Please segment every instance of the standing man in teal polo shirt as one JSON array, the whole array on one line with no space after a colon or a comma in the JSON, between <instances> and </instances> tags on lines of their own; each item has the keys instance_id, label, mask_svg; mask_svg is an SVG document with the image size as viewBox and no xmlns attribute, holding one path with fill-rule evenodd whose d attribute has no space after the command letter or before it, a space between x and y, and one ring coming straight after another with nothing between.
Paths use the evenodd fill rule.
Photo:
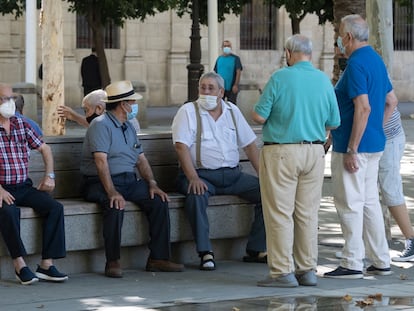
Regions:
<instances>
[{"instance_id":1,"label":"standing man in teal polo shirt","mask_svg":"<svg viewBox=\"0 0 414 311\"><path fill-rule=\"evenodd\" d=\"M239 90L239 85L241 73L243 69L240 59L240 57L232 53L232 43L228 40L224 40L222 46L223 54L217 58L214 70L217 73L224 79L225 85L225 91L223 99L227 100L233 103L233 104L237 104L237 97Z\"/></svg>"},{"instance_id":2,"label":"standing man in teal polo shirt","mask_svg":"<svg viewBox=\"0 0 414 311\"><path fill-rule=\"evenodd\" d=\"M324 144L326 140L327 130L340 126L339 110L333 86L328 76L313 67L311 62L312 44L308 38L302 35L294 35L287 40L285 48L288 67L279 70L272 75L254 109L252 117L257 122L263 124L263 137L264 145L261 151L259 174L263 211L267 240L268 262L270 273L268 278L258 282L258 286L277 287L316 286L317 282L316 272L318 251L317 245L318 211L320 205L325 163L325 155Z\"/></svg>"}]
</instances>

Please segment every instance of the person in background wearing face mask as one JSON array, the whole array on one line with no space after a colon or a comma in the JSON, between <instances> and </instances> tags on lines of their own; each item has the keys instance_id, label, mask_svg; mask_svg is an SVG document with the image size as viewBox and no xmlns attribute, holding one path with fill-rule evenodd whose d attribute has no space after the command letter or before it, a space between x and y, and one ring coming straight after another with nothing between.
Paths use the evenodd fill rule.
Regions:
<instances>
[{"instance_id":1,"label":"person in background wearing face mask","mask_svg":"<svg viewBox=\"0 0 414 311\"><path fill-rule=\"evenodd\" d=\"M73 121L84 127L88 127L94 118L104 113L106 105L103 100L107 97L105 90L99 89L91 92L84 97L82 101L82 106L85 115L82 115L73 110L71 107L65 106L58 106L58 113L59 117L64 118L68 120ZM140 131L140 126L138 120L134 118L128 121L132 124L138 134Z\"/></svg>"},{"instance_id":2,"label":"person in background wearing face mask","mask_svg":"<svg viewBox=\"0 0 414 311\"><path fill-rule=\"evenodd\" d=\"M23 115L24 102L24 98L22 94L20 94L14 93L13 95L15 99L15 103L16 109L15 114L16 116L21 118L25 121L29 123L38 135L40 137L44 136L43 135L42 129L40 127L38 123L31 119Z\"/></svg>"},{"instance_id":3,"label":"person in background wearing face mask","mask_svg":"<svg viewBox=\"0 0 414 311\"><path fill-rule=\"evenodd\" d=\"M218 57L215 64L214 71L220 75L224 80L225 90L224 94L223 99L227 100L233 103L233 104L237 104L237 97L239 90L239 85L241 73L243 69L240 59L240 57L232 53L232 43L228 40L224 40L222 46L223 54Z\"/></svg>"},{"instance_id":4,"label":"person in background wearing face mask","mask_svg":"<svg viewBox=\"0 0 414 311\"><path fill-rule=\"evenodd\" d=\"M254 169L258 174L259 162L259 153L256 143L256 136L235 104L223 102L224 90L224 82L222 77L214 72L208 72L201 76L199 83L199 97L197 101L184 104L178 111L173 120L172 129L173 141L178 156L180 167L177 183L178 191L186 195L185 210L189 220L195 240L197 251L201 260L199 268L203 270L214 270L216 267L213 250L209 238L209 224L206 211L208 204L208 198L213 195L228 194L237 195L255 204L255 216L253 221L246 248L247 255L242 259L247 262L266 262L266 240L260 195L259 179L255 176L243 173L239 164L239 148L243 148Z\"/></svg>"},{"instance_id":5,"label":"person in background wearing face mask","mask_svg":"<svg viewBox=\"0 0 414 311\"><path fill-rule=\"evenodd\" d=\"M332 131L333 148L331 164L333 189L335 206L340 220L345 243L340 264L335 270L325 273L323 277L349 279L363 279L364 260L365 256L371 264L366 270L366 274L385 275L391 275L389 250L384 228L384 224L377 186L379 162L384 150L386 139L384 127L398 103L383 60L368 43L369 35L368 23L360 15L348 15L342 18L339 29L337 44L343 54L348 58L346 68L335 87L341 116L341 126Z\"/></svg>"},{"instance_id":6,"label":"person in background wearing face mask","mask_svg":"<svg viewBox=\"0 0 414 311\"><path fill-rule=\"evenodd\" d=\"M269 277L258 282L257 286L278 287L317 286L316 274L318 251L317 241L318 215L322 190L325 162L325 153L324 146L328 130L338 127L340 123L338 106L333 87L328 76L319 70L315 69L311 63L312 51L312 42L304 35L295 35L287 39L285 49L288 66L275 72L267 83L260 98L254 107L252 115L253 120L263 125L263 138L264 144L260 156L260 184L262 192L263 211L267 236Z\"/></svg>"},{"instance_id":7,"label":"person in background wearing face mask","mask_svg":"<svg viewBox=\"0 0 414 311\"><path fill-rule=\"evenodd\" d=\"M106 112L94 119L87 130L83 146L81 165L81 172L84 178L83 196L85 200L98 203L103 210L103 230L105 253L106 258L105 273L107 277L119 278L123 276L120 261L121 233L126 200L136 203L146 214L149 223L150 239L149 246L150 252L146 266L146 271L180 272L184 270L184 266L170 261L170 227L168 201L168 195L158 187L148 161L143 152L140 142L132 125L127 121L136 117L138 109L136 101L143 97L134 91L130 81L120 81L108 85L105 90L107 94L106 103ZM140 177L136 176L135 168L139 171Z\"/></svg>"},{"instance_id":8,"label":"person in background wearing face mask","mask_svg":"<svg viewBox=\"0 0 414 311\"><path fill-rule=\"evenodd\" d=\"M62 258L66 256L63 206L48 194L53 191L55 184L55 176L53 170L53 158L50 147L43 141L28 123L15 116L15 104L11 87L5 84L0 84L0 147L1 151L0 156L0 230L13 262L16 278L24 285L32 284L40 279L47 281L61 282L68 279L67 275L58 271L53 264L53 259ZM22 258L27 254L20 236L20 209L16 206L25 206L33 208L43 219L42 258L34 274ZM46 173L37 188L33 187L32 181L28 176L28 161L30 148L39 151L43 159Z\"/></svg>"}]
</instances>

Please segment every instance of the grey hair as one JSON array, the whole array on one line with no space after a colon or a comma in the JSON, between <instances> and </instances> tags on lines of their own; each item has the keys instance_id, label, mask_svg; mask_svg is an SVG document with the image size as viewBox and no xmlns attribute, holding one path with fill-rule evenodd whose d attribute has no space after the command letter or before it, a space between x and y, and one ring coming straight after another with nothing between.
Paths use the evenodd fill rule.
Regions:
<instances>
[{"instance_id":1,"label":"grey hair","mask_svg":"<svg viewBox=\"0 0 414 311\"><path fill-rule=\"evenodd\" d=\"M343 31L346 33L351 33L354 38L360 42L364 42L368 41L369 37L369 28L367 23L360 15L356 14L351 14L353 15L349 15L342 17L341 22L343 26Z\"/></svg>"},{"instance_id":2,"label":"grey hair","mask_svg":"<svg viewBox=\"0 0 414 311\"><path fill-rule=\"evenodd\" d=\"M312 43L310 39L303 35L297 34L295 34L287 39L285 44L285 48L292 53L297 52L303 53L303 54L307 55L311 55L312 53Z\"/></svg>"},{"instance_id":3,"label":"grey hair","mask_svg":"<svg viewBox=\"0 0 414 311\"><path fill-rule=\"evenodd\" d=\"M200 77L199 82L199 87L203 79L211 78L215 79L220 89L224 89L224 80L220 75L213 71L205 73Z\"/></svg>"},{"instance_id":4,"label":"grey hair","mask_svg":"<svg viewBox=\"0 0 414 311\"><path fill-rule=\"evenodd\" d=\"M83 107L88 104L89 105L92 107L95 107L100 104L105 110L106 104L103 100L105 99L107 95L105 91L101 89L97 89L99 90L95 90L85 96L82 101L82 107Z\"/></svg>"}]
</instances>

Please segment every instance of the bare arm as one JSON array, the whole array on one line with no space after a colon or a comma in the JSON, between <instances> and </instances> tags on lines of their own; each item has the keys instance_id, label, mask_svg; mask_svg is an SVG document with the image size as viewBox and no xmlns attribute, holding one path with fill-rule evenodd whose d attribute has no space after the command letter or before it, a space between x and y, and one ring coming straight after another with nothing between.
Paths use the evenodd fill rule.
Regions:
<instances>
[{"instance_id":1,"label":"bare arm","mask_svg":"<svg viewBox=\"0 0 414 311\"><path fill-rule=\"evenodd\" d=\"M121 194L115 189L110 173L109 166L107 160L107 154L102 152L94 152L94 159L97 169L100 180L110 200L110 207L118 209L124 209L125 205L125 200Z\"/></svg>"},{"instance_id":2,"label":"bare arm","mask_svg":"<svg viewBox=\"0 0 414 311\"><path fill-rule=\"evenodd\" d=\"M239 86L241 74L241 70L239 69L237 69L236 72L235 79L234 83L232 87L232 91L233 93L237 93L239 89Z\"/></svg>"},{"instance_id":3,"label":"bare arm","mask_svg":"<svg viewBox=\"0 0 414 311\"><path fill-rule=\"evenodd\" d=\"M243 148L247 156L251 163L257 174L258 176L259 174L259 149L258 149L256 144L255 141Z\"/></svg>"},{"instance_id":4,"label":"bare arm","mask_svg":"<svg viewBox=\"0 0 414 311\"><path fill-rule=\"evenodd\" d=\"M158 187L157 183L154 178L153 172L149 163L144 153L139 154L139 160L137 164L137 168L142 178L146 180L148 182L149 188L150 196L153 200L155 194L157 194L161 197L162 201L169 201L169 198L167 194Z\"/></svg>"},{"instance_id":5,"label":"bare arm","mask_svg":"<svg viewBox=\"0 0 414 311\"><path fill-rule=\"evenodd\" d=\"M347 152L344 157L344 166L346 170L352 173L358 170L357 156L357 152L362 136L365 131L368 119L371 109L368 98L368 94L360 95L353 99L354 105L354 112L353 123L350 138L348 144L348 148L350 148L352 152Z\"/></svg>"},{"instance_id":6,"label":"bare arm","mask_svg":"<svg viewBox=\"0 0 414 311\"><path fill-rule=\"evenodd\" d=\"M266 121L266 119L262 117L254 111L252 111L251 116L252 116L252 120L258 123L259 124L264 124Z\"/></svg>"},{"instance_id":7,"label":"bare arm","mask_svg":"<svg viewBox=\"0 0 414 311\"><path fill-rule=\"evenodd\" d=\"M203 194L208 188L206 184L200 179L195 168L194 169L193 163L190 152L188 146L182 143L176 142L175 147L181 167L189 182L188 193L192 190L193 193L198 194Z\"/></svg>"},{"instance_id":8,"label":"bare arm","mask_svg":"<svg viewBox=\"0 0 414 311\"><path fill-rule=\"evenodd\" d=\"M82 115L78 113L71 108L67 106L59 106L57 110L59 117L68 119L77 123L82 126L86 127L86 129L89 125L85 117Z\"/></svg>"},{"instance_id":9,"label":"bare arm","mask_svg":"<svg viewBox=\"0 0 414 311\"><path fill-rule=\"evenodd\" d=\"M43 160L45 168L45 175L40 182L37 188L37 189L41 191L52 192L55 187L55 179L51 178L46 175L54 172L54 162L52 153L50 147L45 143L43 143L37 150L41 153Z\"/></svg>"},{"instance_id":10,"label":"bare arm","mask_svg":"<svg viewBox=\"0 0 414 311\"><path fill-rule=\"evenodd\" d=\"M384 115L384 119L383 124L385 125L388 121L392 114L398 104L398 100L395 94L394 89L387 94L386 99Z\"/></svg>"}]
</instances>

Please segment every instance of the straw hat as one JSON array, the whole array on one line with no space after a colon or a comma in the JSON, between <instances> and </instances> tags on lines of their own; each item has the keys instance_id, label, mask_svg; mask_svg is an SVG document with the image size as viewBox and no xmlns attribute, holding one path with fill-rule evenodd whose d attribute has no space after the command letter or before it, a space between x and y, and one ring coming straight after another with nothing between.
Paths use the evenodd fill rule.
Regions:
<instances>
[{"instance_id":1,"label":"straw hat","mask_svg":"<svg viewBox=\"0 0 414 311\"><path fill-rule=\"evenodd\" d=\"M130 81L124 80L126 81L119 81L112 83L105 88L105 90L107 94L107 98L103 100L106 103L112 103L127 100L138 100L142 98L142 95L139 94L134 91L132 84Z\"/></svg>"}]
</instances>

